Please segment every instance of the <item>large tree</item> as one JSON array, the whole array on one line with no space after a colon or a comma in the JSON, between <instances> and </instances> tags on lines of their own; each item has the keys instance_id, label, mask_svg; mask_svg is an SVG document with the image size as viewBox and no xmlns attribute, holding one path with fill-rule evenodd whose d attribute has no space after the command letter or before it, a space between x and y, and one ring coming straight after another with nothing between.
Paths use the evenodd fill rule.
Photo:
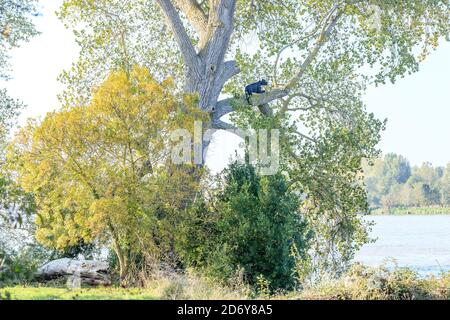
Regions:
<instances>
[{"instance_id":1,"label":"large tree","mask_svg":"<svg viewBox=\"0 0 450 320\"><path fill-rule=\"evenodd\" d=\"M348 261L357 247L367 239L367 233L356 213L367 210L365 191L360 184L361 158L374 158L383 124L365 110L361 97L368 85L392 81L418 70L418 65L450 30L448 0L409 0L401 1L379 0L203 0L65 0L59 15L73 30L81 49L79 61L60 77L68 86L61 98L68 105L83 105L90 98L91 88L101 82L112 68L129 68L136 63L146 65L160 80L170 76L175 78L178 90L198 94L198 107L209 114L209 120L204 123L204 129L261 128L277 128L281 130L281 163L292 185L305 199L303 208L319 237L317 252L326 257L325 269L343 259ZM243 97L244 85L265 77L271 85L267 93L253 97L251 109ZM228 123L222 118L231 113L235 123ZM210 141L202 141L201 149L207 150Z\"/></svg>"},{"instance_id":2,"label":"large tree","mask_svg":"<svg viewBox=\"0 0 450 320\"><path fill-rule=\"evenodd\" d=\"M112 1L66 0L60 14L72 27L79 23L77 34L82 50L80 64L66 77L79 77L96 81L99 74L86 66L102 61L104 69L143 60L151 67L155 67L163 76L176 75L182 80L184 91L199 93L199 108L211 114L211 127L221 129L231 127L221 121L221 117L233 111L232 99L220 99L221 94L231 93L224 86L230 79L240 91L246 82L264 77L270 78L273 89L251 102L267 116L272 116L275 109L283 113L302 107L333 109L326 104L336 108L335 112L345 108L347 94L356 99L364 81L358 77L371 75L373 80L380 82L417 70L418 62L425 57L431 47L436 47L440 37L449 34L449 2L445 0L388 1L384 0L328 0L324 1L296 0L280 1L198 0ZM333 87L320 88L319 77L333 77ZM183 73L171 61L181 61Z\"/></svg>"}]
</instances>

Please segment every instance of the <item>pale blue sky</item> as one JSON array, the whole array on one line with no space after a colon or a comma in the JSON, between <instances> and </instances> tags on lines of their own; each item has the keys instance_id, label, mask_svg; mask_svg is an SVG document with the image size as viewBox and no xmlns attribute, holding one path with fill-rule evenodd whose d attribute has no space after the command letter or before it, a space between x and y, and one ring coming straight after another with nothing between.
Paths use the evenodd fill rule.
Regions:
<instances>
[{"instance_id":1,"label":"pale blue sky","mask_svg":"<svg viewBox=\"0 0 450 320\"><path fill-rule=\"evenodd\" d=\"M390 84L370 89L365 98L368 107L378 118L388 118L388 125L380 145L383 152L395 152L406 156L414 165L429 161L436 165L446 165L450 160L450 43L444 43L422 64L419 72L399 81L394 85ZM26 118L40 116L53 109L58 108L58 102L56 96L62 89L56 78L64 68L68 68L76 58L78 52L70 31L64 29L60 21L55 17L54 12L61 0L46 1L43 10L43 16L36 18L36 24L42 34L20 48L12 52L13 79L5 84L12 95L23 100L28 106L20 118L20 123L24 123ZM237 148L239 141L228 133L221 133L216 136L208 157L208 163L215 172L224 166Z\"/></svg>"}]
</instances>

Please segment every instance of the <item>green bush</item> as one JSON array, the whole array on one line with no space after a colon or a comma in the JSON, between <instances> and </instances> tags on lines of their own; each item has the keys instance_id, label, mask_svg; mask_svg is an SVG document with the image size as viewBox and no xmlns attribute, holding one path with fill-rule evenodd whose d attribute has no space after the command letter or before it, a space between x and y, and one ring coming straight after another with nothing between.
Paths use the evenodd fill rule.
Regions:
<instances>
[{"instance_id":1,"label":"green bush","mask_svg":"<svg viewBox=\"0 0 450 320\"><path fill-rule=\"evenodd\" d=\"M46 260L47 252L40 246L36 245L32 245L25 247L18 251L10 251L0 244L0 287L8 285L16 285L29 283L33 280L36 269Z\"/></svg>"},{"instance_id":2,"label":"green bush","mask_svg":"<svg viewBox=\"0 0 450 320\"><path fill-rule=\"evenodd\" d=\"M202 271L207 275L226 283L231 283L238 272L242 271L247 282L256 287L258 286L258 279L265 279L271 290L292 288L296 285L293 273L295 259L291 253L292 245L296 246L300 254L304 255L308 245L307 226L298 211L299 205L299 197L290 192L285 177L281 174L261 177L251 165L233 163L224 172L213 197L207 201L202 199L191 209L189 217L181 229L181 239L179 251L185 262L190 266Z\"/></svg>"},{"instance_id":3,"label":"green bush","mask_svg":"<svg viewBox=\"0 0 450 320\"><path fill-rule=\"evenodd\" d=\"M358 264L354 264L341 278L326 282L320 283L301 292L297 295L293 294L290 298L302 299L337 300L426 300L430 299L434 300L439 299L446 300L450 300L450 273L443 273L438 277L434 276L422 277L412 270L407 268L389 268L385 265L378 267L369 267Z\"/></svg>"}]
</instances>

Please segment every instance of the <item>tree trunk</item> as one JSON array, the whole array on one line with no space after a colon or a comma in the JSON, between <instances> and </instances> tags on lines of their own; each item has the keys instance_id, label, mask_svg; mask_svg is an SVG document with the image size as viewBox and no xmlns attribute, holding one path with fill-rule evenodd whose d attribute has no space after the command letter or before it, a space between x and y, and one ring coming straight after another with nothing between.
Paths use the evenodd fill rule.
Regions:
<instances>
[{"instance_id":1,"label":"tree trunk","mask_svg":"<svg viewBox=\"0 0 450 320\"><path fill-rule=\"evenodd\" d=\"M108 285L111 283L107 274L109 266L107 262L88 260L83 261L66 258L55 260L39 267L35 275L37 279L46 280L56 279L55 278L68 276L71 277L76 277L80 283L84 283L92 285Z\"/></svg>"},{"instance_id":2,"label":"tree trunk","mask_svg":"<svg viewBox=\"0 0 450 320\"><path fill-rule=\"evenodd\" d=\"M119 272L120 282L124 281L127 275L128 269L128 260L127 255L117 242L118 241L114 240L113 249L118 259L119 263Z\"/></svg>"}]
</instances>

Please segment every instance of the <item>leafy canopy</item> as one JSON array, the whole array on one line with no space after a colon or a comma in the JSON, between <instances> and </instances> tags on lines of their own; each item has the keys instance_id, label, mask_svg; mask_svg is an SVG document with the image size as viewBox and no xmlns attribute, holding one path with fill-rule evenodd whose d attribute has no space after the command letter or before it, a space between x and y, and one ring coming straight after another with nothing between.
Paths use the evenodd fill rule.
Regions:
<instances>
[{"instance_id":1,"label":"leafy canopy","mask_svg":"<svg viewBox=\"0 0 450 320\"><path fill-rule=\"evenodd\" d=\"M261 275L268 282L271 289L286 289L296 286L294 271L296 261L292 251L295 247L300 258L304 259L308 246L308 229L304 218L299 211L300 201L297 195L291 191L285 177L281 173L271 176L260 176L252 165L234 162L223 173L218 186L213 192L210 201L199 200L191 210L182 230L181 252L188 265L202 271L207 275L224 282L231 282L241 272L249 283L256 286Z\"/></svg>"},{"instance_id":2,"label":"leafy canopy","mask_svg":"<svg viewBox=\"0 0 450 320\"><path fill-rule=\"evenodd\" d=\"M285 90L281 98L270 98L271 117L263 116L237 101L225 110L216 105L219 114L212 112L212 118L233 112L234 125L253 129L264 128L276 128L281 130L282 164L292 188L306 200L303 209L315 231L317 248L316 252L326 260L319 269L339 269L339 261L348 262L357 248L368 240L366 227L357 215L368 210L362 179L361 159L377 157L378 153L376 147L385 124L366 111L362 98L368 86L395 80L418 70L419 64L450 32L450 8L448 0L420 0L402 1L380 0L280 0L263 1L229 0L192 1L106 0L65 0L59 16L74 32L81 49L79 61L60 77L68 88L61 98L71 105L82 105L91 99L91 87L101 83L111 69L129 67L137 63L157 71L156 77L163 80L169 75L173 76L178 90L183 90L187 65L172 31L157 3L174 4L181 19L182 27L199 55L205 44L198 30L198 17L215 17L215 11L219 6L236 5L230 42L224 47L226 60L234 60L241 71L230 78L221 92L224 96L236 98L242 96L244 85L264 77L271 85L266 96ZM185 4L197 5L194 11L185 10ZM213 31L220 30L223 24L214 24ZM204 65L202 71L211 70L210 66ZM222 124L222 129L231 126Z\"/></svg>"},{"instance_id":3,"label":"leafy canopy","mask_svg":"<svg viewBox=\"0 0 450 320\"><path fill-rule=\"evenodd\" d=\"M20 220L20 216L19 211L28 213L32 210L33 204L28 195L24 194L22 190L13 184L9 175L5 170L4 166L5 162L5 149L9 133L20 111L25 106L18 100L10 97L6 89L0 87L0 225L4 223L4 220L9 223L12 218ZM8 53L10 50L19 46L24 42L29 41L37 32L31 20L31 16L36 15L36 0L4 0L0 2L0 81L5 81L9 79L10 66L8 62L9 57Z\"/></svg>"},{"instance_id":4,"label":"leafy canopy","mask_svg":"<svg viewBox=\"0 0 450 320\"><path fill-rule=\"evenodd\" d=\"M81 243L94 243L112 244L121 263L121 268L125 268L132 252L141 252L156 256L168 249L176 212L185 206L185 202L197 190L195 176L188 170L183 170L171 164L171 148L170 131L182 127L192 132L195 120L201 120L205 115L195 107L195 96L174 95L171 79L159 84L145 68L134 67L130 74L124 71L113 72L103 84L95 90L93 100L89 105L80 107L69 107L48 114L42 122L33 121L21 130L12 144L9 159L13 168L17 172L20 185L35 196L37 206L36 219L37 228L36 237L39 242L59 250Z\"/></svg>"}]
</instances>

